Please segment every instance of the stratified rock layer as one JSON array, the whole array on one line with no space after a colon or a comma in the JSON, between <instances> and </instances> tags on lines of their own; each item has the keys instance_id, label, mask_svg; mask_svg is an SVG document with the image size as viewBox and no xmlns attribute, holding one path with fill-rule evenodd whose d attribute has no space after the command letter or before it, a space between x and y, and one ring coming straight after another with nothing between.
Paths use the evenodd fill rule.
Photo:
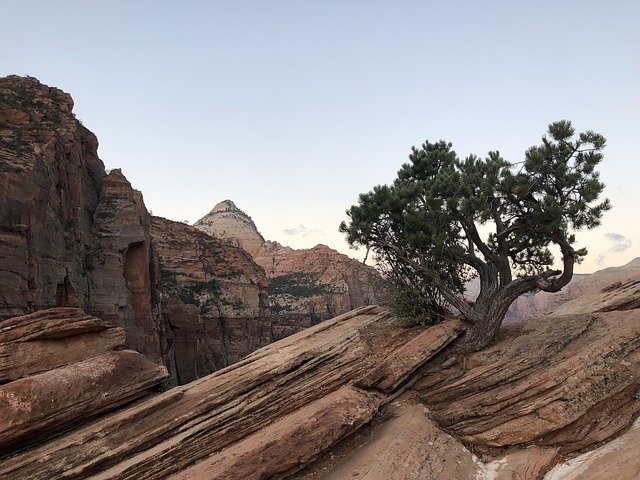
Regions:
<instances>
[{"instance_id":1,"label":"stratified rock layer","mask_svg":"<svg viewBox=\"0 0 640 480\"><path fill-rule=\"evenodd\" d=\"M259 347L309 325L287 319L269 320L268 283L261 268L239 247L207 237L190 226L155 218L153 228L141 193L133 188L118 168L107 173L97 154L98 140L72 115L73 102L69 94L42 84L35 79L12 76L0 79L0 293L0 319L26 314L49 307L77 307L125 330L127 347L137 350L153 361L167 366L175 383L185 383L230 364ZM18 351L23 345L4 346L1 355L28 369L37 367L38 360ZM49 342L39 342L39 356L56 356ZM7 380L21 374L19 369L7 376Z\"/></svg>"},{"instance_id":2,"label":"stratified rock layer","mask_svg":"<svg viewBox=\"0 0 640 480\"><path fill-rule=\"evenodd\" d=\"M166 349L170 339L163 338L159 313L152 301L152 287L150 279L149 216L138 191L134 190L118 169L107 174L97 154L98 140L72 115L73 101L66 92L43 85L34 78L11 76L0 79L0 227L0 319L51 307L64 306L79 307L126 330L128 344L155 361L171 364Z\"/></svg>"},{"instance_id":3,"label":"stratified rock layer","mask_svg":"<svg viewBox=\"0 0 640 480\"><path fill-rule=\"evenodd\" d=\"M161 289L164 316L172 330L173 346L179 383L186 383L230 365L249 353L273 341L269 318L267 280L262 270L243 249L207 235L191 226L157 217L153 217L151 224L152 243L158 266L158 282Z\"/></svg>"},{"instance_id":4,"label":"stratified rock layer","mask_svg":"<svg viewBox=\"0 0 640 480\"><path fill-rule=\"evenodd\" d=\"M256 263L262 267L270 281L269 294L276 338L281 338L298 330L364 305L381 302L382 293L382 279L375 270L324 245L319 245L310 249L296 250L264 239L257 230L253 220L230 200L225 200L214 207L211 212L196 222L194 226L208 234L240 246L250 253Z\"/></svg>"},{"instance_id":5,"label":"stratified rock layer","mask_svg":"<svg viewBox=\"0 0 640 480\"><path fill-rule=\"evenodd\" d=\"M344 435L369 419L385 398L385 394L341 386L350 385L418 332L402 328L380 307L364 307L311 328L261 349L233 365L188 385L176 388L99 419L60 438L0 462L0 476L7 479L22 478L40 479L85 477L131 479L158 479L182 472L191 467L242 479L247 471L261 471L271 474L282 473L280 465L296 468L311 460ZM430 350L438 351L443 338L441 332L434 336ZM298 447L294 456L289 448L293 441Z\"/></svg>"},{"instance_id":6,"label":"stratified rock layer","mask_svg":"<svg viewBox=\"0 0 640 480\"><path fill-rule=\"evenodd\" d=\"M43 372L88 358L88 354L97 355L121 348L126 342L123 328L116 328L107 322L92 316L87 315L79 308L61 307L0 321L0 384L34 374Z\"/></svg>"},{"instance_id":7,"label":"stratified rock layer","mask_svg":"<svg viewBox=\"0 0 640 480\"><path fill-rule=\"evenodd\" d=\"M167 368L154 364L136 351L118 350L125 342L123 329L114 327L102 320L85 314L78 308L62 307L37 312L29 315L0 320L0 378L4 384L0 385L0 452L41 442L50 435L83 422L97 415L116 408L149 393L149 389L157 385L167 377Z\"/></svg>"},{"instance_id":8,"label":"stratified rock layer","mask_svg":"<svg viewBox=\"0 0 640 480\"><path fill-rule=\"evenodd\" d=\"M640 411L636 397L640 384L640 321L636 310L542 319L504 330L496 346L454 362L445 353L422 362L410 358L414 352L429 357L462 334L463 328L457 321L407 330L380 307L364 307L264 347L226 369L115 411L23 452L10 452L0 460L0 475L3 479L94 478L107 479L214 478L343 478L354 475L372 480L414 478L467 478L477 480L540 479L561 456L592 447L625 431ZM360 428L380 410L385 413L370 427ZM609 450L610 462L623 458ZM589 468L606 468L607 463L596 462ZM481 462L471 451L485 455Z\"/></svg>"},{"instance_id":9,"label":"stratified rock layer","mask_svg":"<svg viewBox=\"0 0 640 480\"><path fill-rule=\"evenodd\" d=\"M487 448L520 445L561 446L561 453L572 452L608 439L624 430L640 411L640 403L634 398L640 387L640 316L637 310L542 318L527 322L504 332L507 338L484 350L459 361L456 366L426 377L414 386L426 403L431 406L434 420L464 441L477 447Z\"/></svg>"}]
</instances>

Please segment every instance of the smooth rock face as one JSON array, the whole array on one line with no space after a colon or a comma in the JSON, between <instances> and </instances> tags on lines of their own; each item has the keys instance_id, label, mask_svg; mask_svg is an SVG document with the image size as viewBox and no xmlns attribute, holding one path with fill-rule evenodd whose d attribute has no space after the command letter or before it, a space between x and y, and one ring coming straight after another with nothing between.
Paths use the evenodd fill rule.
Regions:
<instances>
[{"instance_id":1,"label":"smooth rock face","mask_svg":"<svg viewBox=\"0 0 640 480\"><path fill-rule=\"evenodd\" d=\"M270 280L269 294L274 325L274 338L281 338L296 331L296 327L306 327L361 306L380 302L382 297L382 280L377 271L326 246L320 245L310 249L296 250L265 240L259 233L252 219L228 199L215 206L211 212L196 222L194 226L210 235L227 240L244 248L263 269Z\"/></svg>"},{"instance_id":2,"label":"smooth rock face","mask_svg":"<svg viewBox=\"0 0 640 480\"><path fill-rule=\"evenodd\" d=\"M637 480L640 476L640 457L638 453L640 446L640 420L636 420L632 427L625 433L616 439L605 444L600 447L559 464L544 476L544 480Z\"/></svg>"},{"instance_id":3,"label":"smooth rock face","mask_svg":"<svg viewBox=\"0 0 640 480\"><path fill-rule=\"evenodd\" d=\"M308 470L292 477L298 479L313 479L340 480L354 478L372 480L403 480L407 479L426 480L437 479L476 480L481 464L470 451L452 437L441 431L435 423L428 418L428 412L424 407L417 405L398 405L387 414L392 417L374 430L370 438L358 443L357 448L352 454L339 459L332 466L328 460L312 467Z\"/></svg>"}]
</instances>

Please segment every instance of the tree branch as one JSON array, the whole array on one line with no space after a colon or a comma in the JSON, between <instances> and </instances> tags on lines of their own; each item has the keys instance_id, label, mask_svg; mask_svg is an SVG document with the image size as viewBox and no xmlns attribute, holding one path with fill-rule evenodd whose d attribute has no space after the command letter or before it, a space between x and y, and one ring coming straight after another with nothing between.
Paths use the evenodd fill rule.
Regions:
<instances>
[{"instance_id":1,"label":"tree branch","mask_svg":"<svg viewBox=\"0 0 640 480\"><path fill-rule=\"evenodd\" d=\"M435 270L421 264L406 256L404 251L395 245L383 241L382 245L387 248L394 251L398 258L415 269L427 275L432 279L433 283L445 299L463 315L463 317L471 323L475 323L477 319L474 311L464 299L450 289Z\"/></svg>"}]
</instances>

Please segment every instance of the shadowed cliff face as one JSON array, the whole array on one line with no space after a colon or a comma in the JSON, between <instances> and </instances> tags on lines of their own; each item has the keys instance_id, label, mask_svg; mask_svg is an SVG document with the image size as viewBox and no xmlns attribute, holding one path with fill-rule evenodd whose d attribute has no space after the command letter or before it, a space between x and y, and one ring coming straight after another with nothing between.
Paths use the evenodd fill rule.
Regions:
<instances>
[{"instance_id":1,"label":"shadowed cliff face","mask_svg":"<svg viewBox=\"0 0 640 480\"><path fill-rule=\"evenodd\" d=\"M157 363L164 363L175 381L187 382L228 365L273 339L301 329L297 323L289 329L273 328L268 317L267 281L261 268L241 249L214 239L186 225L161 219L151 220L140 192L133 188L118 168L107 174L97 154L98 140L72 114L73 102L69 94L42 84L35 79L12 76L0 80L0 319L51 307L71 306L80 308L125 329L128 347L139 351Z\"/></svg>"},{"instance_id":2,"label":"shadowed cliff face","mask_svg":"<svg viewBox=\"0 0 640 480\"><path fill-rule=\"evenodd\" d=\"M244 250L209 236L191 226L153 216L151 223L152 246L157 257L159 289L161 293L162 310L172 331L173 343L179 383L186 383L233 363L254 350L273 341L269 319L267 288L268 282L262 270Z\"/></svg>"},{"instance_id":3,"label":"shadowed cliff face","mask_svg":"<svg viewBox=\"0 0 640 480\"><path fill-rule=\"evenodd\" d=\"M128 346L136 349L155 361L171 364L165 350L168 340L162 337L158 314L152 301L152 287L150 282L149 217L140 192L133 189L119 169L107 174L97 154L98 140L72 115L73 101L68 94L40 83L36 79L11 76L0 80L0 223L0 318L55 306L78 306L125 329Z\"/></svg>"}]
</instances>

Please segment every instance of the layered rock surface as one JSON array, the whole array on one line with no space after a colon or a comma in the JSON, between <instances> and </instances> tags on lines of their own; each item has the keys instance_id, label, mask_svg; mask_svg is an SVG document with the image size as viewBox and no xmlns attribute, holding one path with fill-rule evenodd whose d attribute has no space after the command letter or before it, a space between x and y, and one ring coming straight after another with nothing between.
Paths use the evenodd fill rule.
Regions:
<instances>
[{"instance_id":1,"label":"layered rock surface","mask_svg":"<svg viewBox=\"0 0 640 480\"><path fill-rule=\"evenodd\" d=\"M272 312L281 322L282 336L361 306L382 301L382 279L374 269L323 245L308 249L297 250L264 239L257 229L253 220L230 200L225 200L214 207L211 212L195 223L195 227L215 237L227 240L244 248L263 269L270 280L269 294Z\"/></svg>"},{"instance_id":2,"label":"layered rock surface","mask_svg":"<svg viewBox=\"0 0 640 480\"><path fill-rule=\"evenodd\" d=\"M98 419L28 451L0 460L0 477L5 478L143 478L193 478L200 473L226 478L262 478L272 475L284 475L310 461L338 440L368 421L385 401L386 393L353 387L353 382L385 359L419 331L403 329L380 307L365 307L321 324L258 350L236 364L182 387L178 387ZM455 337L452 323L451 335L434 334L429 350L436 351Z\"/></svg>"},{"instance_id":3,"label":"layered rock surface","mask_svg":"<svg viewBox=\"0 0 640 480\"><path fill-rule=\"evenodd\" d=\"M586 313L590 312L620 309L620 305L615 305L614 298L618 298L623 302L633 302L639 295L624 290L633 287L634 282L640 282L640 258L637 258L627 264L619 267L610 267L591 274L575 275L570 284L561 291L557 293L538 292L524 295L517 299L511 307L508 314L508 319L521 319L552 314Z\"/></svg>"},{"instance_id":4,"label":"layered rock surface","mask_svg":"<svg viewBox=\"0 0 640 480\"><path fill-rule=\"evenodd\" d=\"M495 347L466 357L452 357L442 350L464 332L464 327L456 320L432 327L407 329L380 307L365 307L335 318L257 350L239 362L202 379L162 393L96 419L30 449L0 459L1 478L122 478L349 478L355 476L372 480L416 478L467 478L476 480L539 479L567 455L596 446L625 431L639 412L640 318L635 310L541 319L505 329ZM606 463L628 457L614 448L579 461L580 468L608 468ZM632 446L634 430L615 441Z\"/></svg>"},{"instance_id":5,"label":"layered rock surface","mask_svg":"<svg viewBox=\"0 0 640 480\"><path fill-rule=\"evenodd\" d=\"M83 422L97 415L113 409L147 394L168 376L166 368L156 365L137 352L129 350L119 350L125 342L123 329L115 327L76 308L57 308L0 321L0 378L3 383L0 388L0 452L40 442L52 434Z\"/></svg>"}]
</instances>

